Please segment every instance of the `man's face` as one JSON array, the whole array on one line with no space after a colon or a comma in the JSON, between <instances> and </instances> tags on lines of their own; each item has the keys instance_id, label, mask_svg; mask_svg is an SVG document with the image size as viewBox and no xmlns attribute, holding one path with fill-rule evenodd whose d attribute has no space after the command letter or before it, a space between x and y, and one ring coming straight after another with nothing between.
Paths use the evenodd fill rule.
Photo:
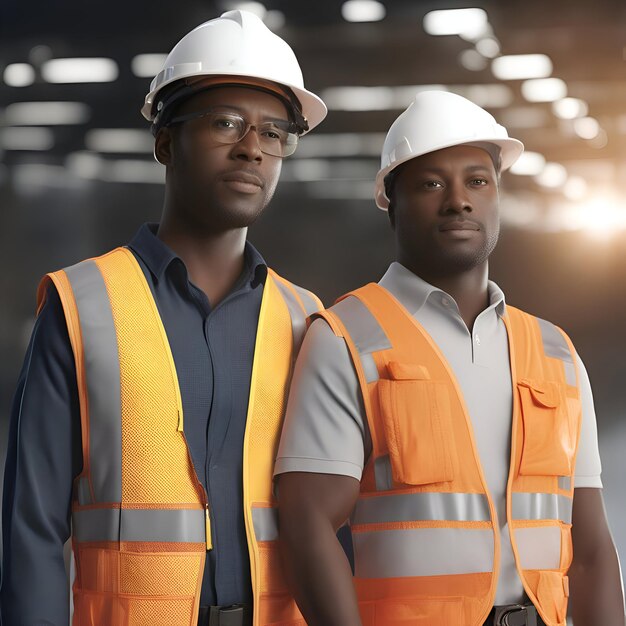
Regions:
<instances>
[{"instance_id":1,"label":"man's face","mask_svg":"<svg viewBox=\"0 0 626 626\"><path fill-rule=\"evenodd\" d=\"M208 117L201 117L173 125L157 136L157 154L163 163L158 144L170 150L165 163L168 167L167 184L172 186L175 210L182 213L179 217L202 230L224 230L246 227L252 224L272 198L281 170L282 158L261 153L257 132L251 128L244 138L234 144L220 144L210 135ZM192 96L176 110L177 117L210 108L220 112L236 113L255 127L263 122L288 119L286 107L279 98L257 90L241 87L220 87Z\"/></svg>"},{"instance_id":2,"label":"man's face","mask_svg":"<svg viewBox=\"0 0 626 626\"><path fill-rule=\"evenodd\" d=\"M484 264L495 247L499 233L498 199L498 178L491 156L482 149L466 146L455 146L426 154L403 164L394 184L390 216L396 235L399 259L430 275L447 276L467 271Z\"/></svg>"}]
</instances>

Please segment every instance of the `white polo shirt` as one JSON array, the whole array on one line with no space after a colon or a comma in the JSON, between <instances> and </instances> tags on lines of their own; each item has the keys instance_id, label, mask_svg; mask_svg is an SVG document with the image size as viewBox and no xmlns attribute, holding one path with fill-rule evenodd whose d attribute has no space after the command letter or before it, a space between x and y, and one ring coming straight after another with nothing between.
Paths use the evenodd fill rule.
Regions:
<instances>
[{"instance_id":1,"label":"white polo shirt","mask_svg":"<svg viewBox=\"0 0 626 626\"><path fill-rule=\"evenodd\" d=\"M456 303L450 295L422 280L399 263L392 263L379 284L390 292L425 329L438 345L457 378L468 409L485 477L496 508L502 541L500 570L495 605L515 603L524 599L524 590L515 566L506 517L506 487L509 471L513 395L506 328L502 319L505 309L504 294L494 282L489 282L490 305L477 317L471 333L462 318ZM346 475L360 480L363 468L372 448L359 384L345 341L335 335L325 321L320 319L312 324L304 340L296 365L274 475L296 471ZM577 360L580 382L582 409L582 428L575 473L574 487L601 487L601 467L598 447L596 421L590 382L579 356Z\"/></svg>"}]
</instances>

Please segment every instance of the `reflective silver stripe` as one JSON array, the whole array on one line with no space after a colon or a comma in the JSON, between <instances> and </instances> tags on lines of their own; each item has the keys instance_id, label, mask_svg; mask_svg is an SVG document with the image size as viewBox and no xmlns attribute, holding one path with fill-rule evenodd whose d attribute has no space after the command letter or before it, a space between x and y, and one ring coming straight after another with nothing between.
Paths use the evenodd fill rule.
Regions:
<instances>
[{"instance_id":1,"label":"reflective silver stripe","mask_svg":"<svg viewBox=\"0 0 626 626\"><path fill-rule=\"evenodd\" d=\"M414 576L432 576L489 572L493 571L494 549L494 539L492 531L487 529L427 528L392 530L365 532L353 532L353 542L355 553L355 575L360 578L388 578Z\"/></svg>"},{"instance_id":2,"label":"reflective silver stripe","mask_svg":"<svg viewBox=\"0 0 626 626\"><path fill-rule=\"evenodd\" d=\"M279 289L283 297L288 308L291 320L293 341L292 362L295 360L303 339L306 328L306 316L295 296L288 287L278 280L274 280L275 283Z\"/></svg>"},{"instance_id":3,"label":"reflective silver stripe","mask_svg":"<svg viewBox=\"0 0 626 626\"><path fill-rule=\"evenodd\" d=\"M78 480L77 489L77 493L78 503L82 505L89 504L93 504L90 491L88 478L82 477Z\"/></svg>"},{"instance_id":4,"label":"reflective silver stripe","mask_svg":"<svg viewBox=\"0 0 626 626\"><path fill-rule=\"evenodd\" d=\"M333 306L331 310L336 313L348 330L351 338L360 354L366 354L391 348L391 344L383 329L366 306L356 296L349 296Z\"/></svg>"},{"instance_id":5,"label":"reflective silver stripe","mask_svg":"<svg viewBox=\"0 0 626 626\"><path fill-rule=\"evenodd\" d=\"M278 539L278 522L277 511L275 508L265 507L252 507L252 517L255 535L257 541L270 541Z\"/></svg>"},{"instance_id":6,"label":"reflective silver stripe","mask_svg":"<svg viewBox=\"0 0 626 626\"><path fill-rule=\"evenodd\" d=\"M560 565L561 545L561 529L557 526L520 528L514 530L514 535L521 564L522 569L538 569L545 570L558 569Z\"/></svg>"},{"instance_id":7,"label":"reflective silver stripe","mask_svg":"<svg viewBox=\"0 0 626 626\"><path fill-rule=\"evenodd\" d=\"M560 520L565 523L571 523L572 515L573 499L567 496L547 493L522 493L516 492L512 494L512 518L518 520Z\"/></svg>"},{"instance_id":8,"label":"reflective silver stripe","mask_svg":"<svg viewBox=\"0 0 626 626\"><path fill-rule=\"evenodd\" d=\"M434 520L457 521L489 521L490 517L487 499L484 495L472 493L419 493L388 495L382 495L359 499L354 510L352 521L352 525L412 521L430 521Z\"/></svg>"},{"instance_id":9,"label":"reflective silver stripe","mask_svg":"<svg viewBox=\"0 0 626 626\"><path fill-rule=\"evenodd\" d=\"M295 289L299 296L306 311L307 317L319 310L319 306L315 299L311 295L308 291L292 283L291 284L294 289Z\"/></svg>"},{"instance_id":10,"label":"reflective silver stripe","mask_svg":"<svg viewBox=\"0 0 626 626\"><path fill-rule=\"evenodd\" d=\"M558 477L558 484L559 488L566 491L570 491L571 489L571 477L569 476L560 476L562 477Z\"/></svg>"},{"instance_id":11,"label":"reflective silver stripe","mask_svg":"<svg viewBox=\"0 0 626 626\"><path fill-rule=\"evenodd\" d=\"M130 541L153 542L182 542L205 543L206 539L205 514L203 509L94 509L75 511L72 518L74 536L79 541Z\"/></svg>"},{"instance_id":12,"label":"reflective silver stripe","mask_svg":"<svg viewBox=\"0 0 626 626\"><path fill-rule=\"evenodd\" d=\"M103 277L94 261L88 260L66 269L78 310L82 335L87 392L89 408L89 440L90 474L96 502L120 502L122 495L121 459L122 449L120 370L117 337L109 299Z\"/></svg>"},{"instance_id":13,"label":"reflective silver stripe","mask_svg":"<svg viewBox=\"0 0 626 626\"><path fill-rule=\"evenodd\" d=\"M374 360L372 354L361 354L360 356L364 374L366 382L369 383L377 381L379 378L379 374L378 369Z\"/></svg>"},{"instance_id":14,"label":"reflective silver stripe","mask_svg":"<svg viewBox=\"0 0 626 626\"><path fill-rule=\"evenodd\" d=\"M387 491L393 489L393 483L392 470L389 455L385 455L377 458L374 462L374 470L376 487L377 491Z\"/></svg>"},{"instance_id":15,"label":"reflective silver stripe","mask_svg":"<svg viewBox=\"0 0 626 626\"><path fill-rule=\"evenodd\" d=\"M540 328L544 347L544 351L547 356L563 360L567 385L576 386L577 383L575 366L571 352L565 339L556 326L545 320L537 318Z\"/></svg>"}]
</instances>

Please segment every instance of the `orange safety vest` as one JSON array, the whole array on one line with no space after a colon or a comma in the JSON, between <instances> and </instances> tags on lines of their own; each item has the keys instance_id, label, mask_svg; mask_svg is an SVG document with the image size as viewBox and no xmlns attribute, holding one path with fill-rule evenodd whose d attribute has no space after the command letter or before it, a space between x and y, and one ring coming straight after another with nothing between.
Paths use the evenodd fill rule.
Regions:
<instances>
[{"instance_id":1,"label":"orange safety vest","mask_svg":"<svg viewBox=\"0 0 626 626\"><path fill-rule=\"evenodd\" d=\"M132 253L124 247L46 276L39 287L40 309L50 280L60 295L76 365L82 430L83 470L75 481L72 508L72 543L76 566L73 626L196 626L206 551L211 549L211 517L206 494L195 473L185 438L183 412L177 375L166 333L145 276ZM272 472L293 361L301 341L307 316L322 307L317 297L285 280L270 270L264 287L255 347L244 447L243 489L245 518L254 600L254 626L273 624L305 624L283 580L277 548L277 524L276 501L272 493Z\"/></svg>"},{"instance_id":2,"label":"orange safety vest","mask_svg":"<svg viewBox=\"0 0 626 626\"><path fill-rule=\"evenodd\" d=\"M373 448L363 473L359 498L351 520L355 560L355 583L363 626L481 626L492 608L498 577L500 538L494 508L477 451L470 418L458 382L443 355L427 332L386 289L374 283L350 293L327 311L319 313L347 343L361 387ZM527 594L548 626L565 626L568 591L567 572L572 559L571 524L574 467L581 422L581 409L574 349L568 337L554 325L507 306L504 322L507 328L514 395L510 469L506 495L507 519L517 568Z\"/></svg>"}]
</instances>

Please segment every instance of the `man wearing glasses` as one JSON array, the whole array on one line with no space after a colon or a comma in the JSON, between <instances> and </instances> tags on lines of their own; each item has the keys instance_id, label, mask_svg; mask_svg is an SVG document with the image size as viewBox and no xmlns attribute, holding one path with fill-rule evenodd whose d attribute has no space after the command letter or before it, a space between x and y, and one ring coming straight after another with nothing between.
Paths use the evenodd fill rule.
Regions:
<instances>
[{"instance_id":1,"label":"man wearing glasses","mask_svg":"<svg viewBox=\"0 0 626 626\"><path fill-rule=\"evenodd\" d=\"M129 245L46 276L41 285L39 314L14 401L3 504L4 548L1 605L4 624L67 624L69 616L63 546L70 535L76 566L73 594L74 625L199 624L229 626L295 623L302 619L284 584L275 548L277 532L271 474L283 413L285 389L307 316L322 306L316 297L275 274L246 238L247 230L273 198L283 158L294 153L299 137L321 122L327 112L322 100L304 88L301 71L291 48L251 13L231 11L192 30L174 47L152 85L141 113L152 122L156 159L166 167L165 200L160 224L142 226Z\"/></svg>"}]
</instances>

